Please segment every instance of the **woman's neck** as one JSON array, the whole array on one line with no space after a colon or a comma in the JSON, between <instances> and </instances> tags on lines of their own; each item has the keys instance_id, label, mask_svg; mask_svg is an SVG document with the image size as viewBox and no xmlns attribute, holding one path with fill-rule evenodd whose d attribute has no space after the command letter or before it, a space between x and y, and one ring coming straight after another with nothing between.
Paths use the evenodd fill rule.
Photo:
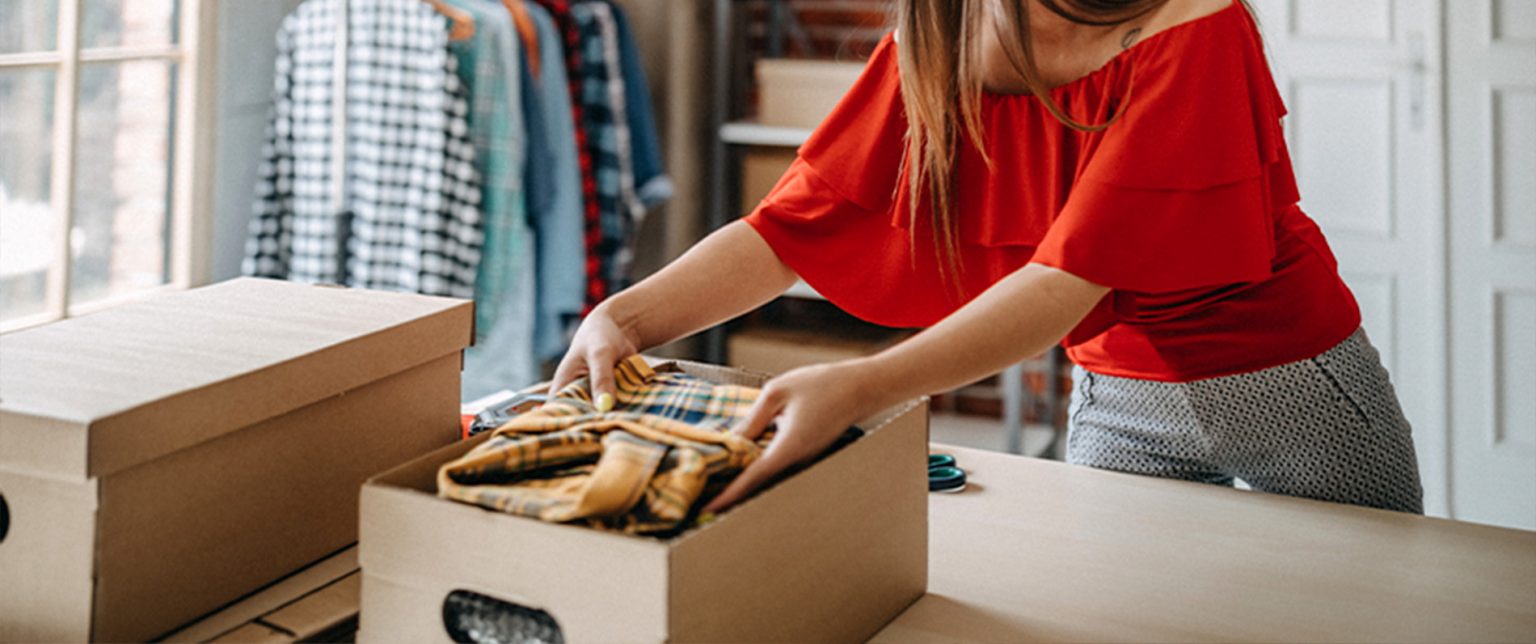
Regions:
<instances>
[{"instance_id":1,"label":"woman's neck","mask_svg":"<svg viewBox=\"0 0 1536 644\"><path fill-rule=\"evenodd\" d=\"M1071 21L1046 7L1038 0L997 0L989 4L988 24L981 36L981 54L985 85L989 90L1006 93L1017 93L1027 91L1025 83L1010 62L999 38L1012 38L1011 27L999 29L998 25L1008 25L1007 11L1000 2L1022 2L1027 13L1033 53L1043 82L1052 87L1066 83L1091 72L1119 51L1119 43L1112 43L1115 32L1128 29L1127 25L1111 26L1085 25Z\"/></svg>"}]
</instances>

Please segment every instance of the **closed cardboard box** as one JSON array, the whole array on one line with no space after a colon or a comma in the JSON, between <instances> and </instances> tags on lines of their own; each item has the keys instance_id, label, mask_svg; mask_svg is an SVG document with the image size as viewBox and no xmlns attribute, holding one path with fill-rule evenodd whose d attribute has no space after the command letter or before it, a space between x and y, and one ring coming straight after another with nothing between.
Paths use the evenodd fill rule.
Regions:
<instances>
[{"instance_id":1,"label":"closed cardboard box","mask_svg":"<svg viewBox=\"0 0 1536 644\"><path fill-rule=\"evenodd\" d=\"M363 578L360 642L447 642L443 604L453 591L467 591L548 613L569 642L865 641L925 592L927 575L926 401L902 404L860 423L865 436L726 512L712 522L667 540L625 535L504 514L436 497L437 469L480 443L484 436L440 450L371 479L363 488L360 556ZM719 382L760 385L768 376L708 365L677 363L675 368Z\"/></svg>"},{"instance_id":2,"label":"closed cardboard box","mask_svg":"<svg viewBox=\"0 0 1536 644\"><path fill-rule=\"evenodd\" d=\"M731 365L750 370L779 374L804 366L857 358L872 355L896 343L904 336L898 332L841 332L820 328L812 329L765 327L746 327L730 334L727 341L728 360Z\"/></svg>"},{"instance_id":3,"label":"closed cardboard box","mask_svg":"<svg viewBox=\"0 0 1536 644\"><path fill-rule=\"evenodd\" d=\"M274 644L307 641L330 642L349 641L355 633L360 603L360 575L357 565L357 549L355 545L314 563L255 593L181 628L162 639L168 642L269 642Z\"/></svg>"},{"instance_id":4,"label":"closed cardboard box","mask_svg":"<svg viewBox=\"0 0 1536 644\"><path fill-rule=\"evenodd\" d=\"M814 129L821 123L853 85L864 68L864 63L815 60L766 58L757 61L755 69L760 98L758 122L767 125Z\"/></svg>"},{"instance_id":5,"label":"closed cardboard box","mask_svg":"<svg viewBox=\"0 0 1536 644\"><path fill-rule=\"evenodd\" d=\"M154 298L0 337L0 497L8 508L9 524L0 546L0 641L147 640L209 612L357 540L357 489L366 477L456 439L460 352L472 336L472 304L461 300L306 285L257 279L242 279Z\"/></svg>"},{"instance_id":6,"label":"closed cardboard box","mask_svg":"<svg viewBox=\"0 0 1536 644\"><path fill-rule=\"evenodd\" d=\"M741 173L741 197L740 212L745 213L751 212L771 191L796 159L797 154L794 149L754 148L744 152Z\"/></svg>"}]
</instances>

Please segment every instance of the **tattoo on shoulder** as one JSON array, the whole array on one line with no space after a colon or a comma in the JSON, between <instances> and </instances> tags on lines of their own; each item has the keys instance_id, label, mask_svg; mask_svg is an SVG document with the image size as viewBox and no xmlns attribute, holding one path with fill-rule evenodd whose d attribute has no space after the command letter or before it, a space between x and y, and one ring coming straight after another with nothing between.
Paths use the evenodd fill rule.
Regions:
<instances>
[{"instance_id":1,"label":"tattoo on shoulder","mask_svg":"<svg viewBox=\"0 0 1536 644\"><path fill-rule=\"evenodd\" d=\"M1142 30L1142 27L1136 27L1126 33L1122 40L1122 49L1129 49L1136 41Z\"/></svg>"}]
</instances>

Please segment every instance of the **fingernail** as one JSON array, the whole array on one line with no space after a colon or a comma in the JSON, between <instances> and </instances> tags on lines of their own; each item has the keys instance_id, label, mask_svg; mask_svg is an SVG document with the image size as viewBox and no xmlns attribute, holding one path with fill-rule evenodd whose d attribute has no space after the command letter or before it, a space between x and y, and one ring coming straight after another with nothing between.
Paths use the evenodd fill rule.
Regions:
<instances>
[{"instance_id":1,"label":"fingernail","mask_svg":"<svg viewBox=\"0 0 1536 644\"><path fill-rule=\"evenodd\" d=\"M607 412L612 410L615 405L615 400L613 395L609 393L601 393L596 401L596 405L599 412Z\"/></svg>"}]
</instances>

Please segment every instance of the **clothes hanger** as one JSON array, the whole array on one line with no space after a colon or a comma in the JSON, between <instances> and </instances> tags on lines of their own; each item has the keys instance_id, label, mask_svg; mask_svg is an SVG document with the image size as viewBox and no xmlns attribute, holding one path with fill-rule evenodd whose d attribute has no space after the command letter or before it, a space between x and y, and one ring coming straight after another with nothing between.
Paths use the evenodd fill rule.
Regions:
<instances>
[{"instance_id":1,"label":"clothes hanger","mask_svg":"<svg viewBox=\"0 0 1536 644\"><path fill-rule=\"evenodd\" d=\"M474 18L466 12L456 7L451 6L442 0L424 0L437 11L451 20L452 24L449 34L450 40L461 41L471 38L475 32Z\"/></svg>"},{"instance_id":2,"label":"clothes hanger","mask_svg":"<svg viewBox=\"0 0 1536 644\"><path fill-rule=\"evenodd\" d=\"M524 0L502 0L505 6L512 17L515 26L520 36L532 75L537 78L540 72L540 49L537 30L536 26Z\"/></svg>"}]
</instances>

